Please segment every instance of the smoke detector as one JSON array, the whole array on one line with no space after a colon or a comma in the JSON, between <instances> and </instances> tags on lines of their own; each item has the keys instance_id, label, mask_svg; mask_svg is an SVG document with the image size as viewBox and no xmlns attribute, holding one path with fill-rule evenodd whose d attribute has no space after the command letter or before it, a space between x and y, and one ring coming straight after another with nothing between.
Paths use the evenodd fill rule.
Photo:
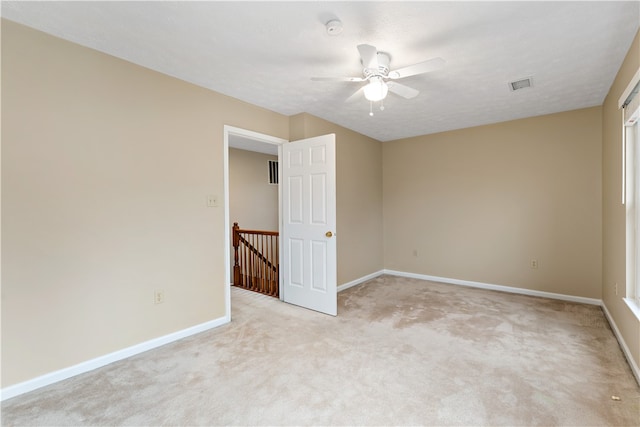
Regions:
<instances>
[{"instance_id":1,"label":"smoke detector","mask_svg":"<svg viewBox=\"0 0 640 427\"><path fill-rule=\"evenodd\" d=\"M343 25L341 21L337 19L329 20L326 24L326 30L328 34L332 36L336 36L342 33L343 29Z\"/></svg>"}]
</instances>

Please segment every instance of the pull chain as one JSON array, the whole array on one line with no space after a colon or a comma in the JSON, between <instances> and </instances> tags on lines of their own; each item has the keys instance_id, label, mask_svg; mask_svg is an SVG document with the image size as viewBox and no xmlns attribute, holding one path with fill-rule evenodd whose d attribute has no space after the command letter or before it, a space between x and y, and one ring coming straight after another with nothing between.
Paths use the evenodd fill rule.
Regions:
<instances>
[{"instance_id":1,"label":"pull chain","mask_svg":"<svg viewBox=\"0 0 640 427\"><path fill-rule=\"evenodd\" d=\"M374 101L370 101L370 110L369 115L372 116L374 115L372 110L373 102Z\"/></svg>"}]
</instances>

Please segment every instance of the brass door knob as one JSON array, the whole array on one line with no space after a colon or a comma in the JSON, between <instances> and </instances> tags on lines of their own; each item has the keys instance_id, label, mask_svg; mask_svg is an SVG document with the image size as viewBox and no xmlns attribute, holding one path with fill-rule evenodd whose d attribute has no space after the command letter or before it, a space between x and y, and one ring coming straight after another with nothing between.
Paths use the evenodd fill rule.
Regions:
<instances>
[{"instance_id":1,"label":"brass door knob","mask_svg":"<svg viewBox=\"0 0 640 427\"><path fill-rule=\"evenodd\" d=\"M331 236L332 238L333 234L331 231L329 231L325 233L326 237L330 238Z\"/></svg>"}]
</instances>

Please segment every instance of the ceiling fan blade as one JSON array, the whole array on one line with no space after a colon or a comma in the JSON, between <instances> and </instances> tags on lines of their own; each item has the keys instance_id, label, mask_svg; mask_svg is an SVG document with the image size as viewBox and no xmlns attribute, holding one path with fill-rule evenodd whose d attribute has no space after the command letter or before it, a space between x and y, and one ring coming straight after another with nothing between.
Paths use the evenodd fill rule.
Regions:
<instances>
[{"instance_id":1,"label":"ceiling fan blade","mask_svg":"<svg viewBox=\"0 0 640 427\"><path fill-rule=\"evenodd\" d=\"M377 48L374 46L365 44L357 45L358 52L359 51L364 68L373 69L378 70L377 52Z\"/></svg>"},{"instance_id":2,"label":"ceiling fan blade","mask_svg":"<svg viewBox=\"0 0 640 427\"><path fill-rule=\"evenodd\" d=\"M361 97L363 93L364 89L364 86L362 86L355 92L344 101L347 102L351 102Z\"/></svg>"},{"instance_id":3,"label":"ceiling fan blade","mask_svg":"<svg viewBox=\"0 0 640 427\"><path fill-rule=\"evenodd\" d=\"M446 62L443 58L437 57L438 58L433 58L426 61L405 67L392 71L389 73L388 77L392 79L397 79L411 76L415 75L430 72L442 68Z\"/></svg>"},{"instance_id":4,"label":"ceiling fan blade","mask_svg":"<svg viewBox=\"0 0 640 427\"><path fill-rule=\"evenodd\" d=\"M388 90L394 93L407 99L415 98L419 93L419 91L405 85L400 84L396 82L387 82Z\"/></svg>"},{"instance_id":5,"label":"ceiling fan blade","mask_svg":"<svg viewBox=\"0 0 640 427\"><path fill-rule=\"evenodd\" d=\"M313 81L337 81L356 82L360 82L365 81L365 79L360 77L311 77L312 82Z\"/></svg>"}]
</instances>

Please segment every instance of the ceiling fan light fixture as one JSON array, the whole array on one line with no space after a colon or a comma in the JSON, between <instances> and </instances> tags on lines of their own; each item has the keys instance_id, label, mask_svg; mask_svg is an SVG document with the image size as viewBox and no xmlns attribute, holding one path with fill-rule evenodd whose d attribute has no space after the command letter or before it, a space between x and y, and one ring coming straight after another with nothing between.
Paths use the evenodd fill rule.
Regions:
<instances>
[{"instance_id":1,"label":"ceiling fan light fixture","mask_svg":"<svg viewBox=\"0 0 640 427\"><path fill-rule=\"evenodd\" d=\"M381 77L371 77L369 82L364 88L364 94L366 99L373 102L381 101L387 96L388 92L388 86Z\"/></svg>"}]
</instances>

